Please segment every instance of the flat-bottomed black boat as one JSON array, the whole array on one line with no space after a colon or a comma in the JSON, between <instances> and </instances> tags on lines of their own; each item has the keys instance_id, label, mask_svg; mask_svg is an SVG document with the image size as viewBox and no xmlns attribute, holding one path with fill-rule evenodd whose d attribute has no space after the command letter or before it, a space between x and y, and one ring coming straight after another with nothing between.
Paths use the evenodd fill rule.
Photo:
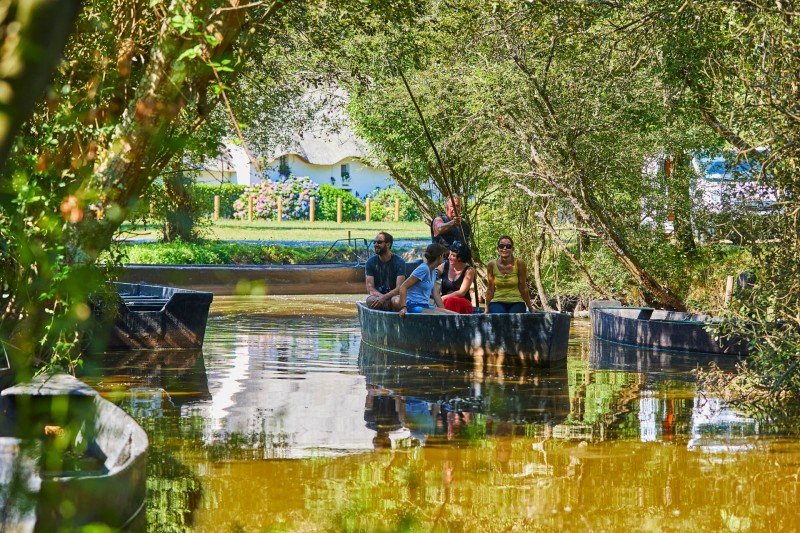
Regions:
<instances>
[{"instance_id":1,"label":"flat-bottomed black boat","mask_svg":"<svg viewBox=\"0 0 800 533\"><path fill-rule=\"evenodd\" d=\"M718 336L715 331L721 324L719 320L708 315L660 310L644 307L631 307L615 305L601 301L592 303L591 310L592 331L595 337L612 342L652 349L704 354L714 354L736 356L744 356L748 354L748 342L741 340L734 340Z\"/></svg>"},{"instance_id":2,"label":"flat-bottomed black boat","mask_svg":"<svg viewBox=\"0 0 800 533\"><path fill-rule=\"evenodd\" d=\"M365 304L357 304L363 342L379 348L409 354L426 356L447 361L473 361L479 357L487 365L544 366L561 363L566 361L571 316L566 314L545 312L510 314L487 314L477 313L469 315L407 314L402 320L398 313L369 309Z\"/></svg>"}]
</instances>

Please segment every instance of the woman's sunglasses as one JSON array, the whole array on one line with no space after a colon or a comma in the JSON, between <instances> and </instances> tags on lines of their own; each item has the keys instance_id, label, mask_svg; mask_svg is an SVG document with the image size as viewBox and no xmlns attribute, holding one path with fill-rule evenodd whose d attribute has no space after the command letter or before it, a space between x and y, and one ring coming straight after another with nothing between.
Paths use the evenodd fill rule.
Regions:
<instances>
[{"instance_id":1,"label":"woman's sunglasses","mask_svg":"<svg viewBox=\"0 0 800 533\"><path fill-rule=\"evenodd\" d=\"M511 244L498 244L498 249L513 249L513 245Z\"/></svg>"}]
</instances>

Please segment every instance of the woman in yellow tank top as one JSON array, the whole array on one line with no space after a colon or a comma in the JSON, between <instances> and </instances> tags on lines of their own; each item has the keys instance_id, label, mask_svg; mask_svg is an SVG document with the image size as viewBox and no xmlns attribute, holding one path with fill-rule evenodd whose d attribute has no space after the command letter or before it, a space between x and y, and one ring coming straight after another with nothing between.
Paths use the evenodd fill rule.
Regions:
<instances>
[{"instance_id":1,"label":"woman in yellow tank top","mask_svg":"<svg viewBox=\"0 0 800 533\"><path fill-rule=\"evenodd\" d=\"M527 310L533 312L533 309L527 285L526 272L526 266L523 260L515 258L513 254L513 241L509 236L503 235L498 241L498 259L490 261L487 269L488 285L485 297L486 307L484 313L523 313Z\"/></svg>"}]
</instances>

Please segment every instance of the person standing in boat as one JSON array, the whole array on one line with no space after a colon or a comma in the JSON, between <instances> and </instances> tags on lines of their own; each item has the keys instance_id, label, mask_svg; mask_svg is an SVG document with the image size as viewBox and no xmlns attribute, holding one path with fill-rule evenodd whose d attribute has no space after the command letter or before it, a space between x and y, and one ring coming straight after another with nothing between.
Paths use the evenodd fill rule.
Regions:
<instances>
[{"instance_id":1,"label":"person standing in boat","mask_svg":"<svg viewBox=\"0 0 800 533\"><path fill-rule=\"evenodd\" d=\"M533 309L527 285L525 261L515 258L513 252L513 241L510 236L502 235L498 241L498 259L490 261L487 267L487 290L485 296L486 309L484 313L523 313L527 310L533 313Z\"/></svg>"},{"instance_id":2,"label":"person standing in boat","mask_svg":"<svg viewBox=\"0 0 800 533\"><path fill-rule=\"evenodd\" d=\"M475 275L475 269L470 266L471 258L470 249L458 239L450 246L448 258L437 269L441 282L441 292L444 308L462 314L472 314L473 308L470 298L470 288Z\"/></svg>"},{"instance_id":3,"label":"person standing in boat","mask_svg":"<svg viewBox=\"0 0 800 533\"><path fill-rule=\"evenodd\" d=\"M444 309L442 300L438 290L434 290L435 282L434 270L443 262L448 249L438 243L433 243L427 246L424 256L425 262L417 267L399 288L400 302L400 317L404 318L407 313L422 313L457 314L452 311ZM429 305L429 300L432 296L436 306Z\"/></svg>"},{"instance_id":4,"label":"person standing in boat","mask_svg":"<svg viewBox=\"0 0 800 533\"><path fill-rule=\"evenodd\" d=\"M469 242L469 238L471 234L471 229L469 223L463 220L460 215L460 199L457 197L448 197L446 204L446 213L435 217L432 223L432 242L440 244L448 248L457 240L465 243Z\"/></svg>"},{"instance_id":5,"label":"person standing in boat","mask_svg":"<svg viewBox=\"0 0 800 533\"><path fill-rule=\"evenodd\" d=\"M367 260L365 267L366 284L368 295L366 302L368 307L372 309L387 311L400 311L399 287L405 280L405 261L400 257L392 253L393 238L389 233L380 232L373 241L375 255Z\"/></svg>"}]
</instances>

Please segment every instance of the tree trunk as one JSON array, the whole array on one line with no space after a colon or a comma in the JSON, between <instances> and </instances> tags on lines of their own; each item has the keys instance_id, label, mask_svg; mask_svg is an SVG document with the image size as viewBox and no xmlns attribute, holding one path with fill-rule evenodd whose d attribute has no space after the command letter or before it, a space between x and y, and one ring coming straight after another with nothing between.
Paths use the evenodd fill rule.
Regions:
<instances>
[{"instance_id":1,"label":"tree trunk","mask_svg":"<svg viewBox=\"0 0 800 533\"><path fill-rule=\"evenodd\" d=\"M206 86L213 76L204 61L180 57L195 46L196 40L187 38L174 30L168 17L163 23L158 41L153 47L154 53L145 78L150 81L139 92L106 149L97 159L94 173L83 184L77 196L88 209L87 216L77 226L73 243L84 260L93 261L107 246L132 205L176 154L184 149L187 135L173 135L191 86ZM209 61L219 61L231 48L248 19L243 8L223 10L205 26L205 31L215 36L217 45L207 45L202 54ZM184 7L194 15L208 22L212 2L194 0L186 3ZM195 129L202 125L204 117L200 115L191 126ZM275 2L276 10L282 2Z\"/></svg>"},{"instance_id":2,"label":"tree trunk","mask_svg":"<svg viewBox=\"0 0 800 533\"><path fill-rule=\"evenodd\" d=\"M644 269L630 250L623 237L610 218L589 192L585 184L585 177L581 176L577 190L573 192L562 189L572 204L579 217L588 224L600 239L614 254L625 268L652 297L652 303L657 304L669 309L680 311L685 311L686 307L680 299L667 288L662 286L649 272Z\"/></svg>"},{"instance_id":3,"label":"tree trunk","mask_svg":"<svg viewBox=\"0 0 800 533\"><path fill-rule=\"evenodd\" d=\"M534 279L538 297L539 297L543 310L547 311L551 311L554 309L549 305L549 300L544 288L541 277L541 265L545 242L545 230L541 229L534 252Z\"/></svg>"},{"instance_id":4,"label":"tree trunk","mask_svg":"<svg viewBox=\"0 0 800 533\"><path fill-rule=\"evenodd\" d=\"M673 235L681 250L688 253L694 252L696 248L692 229L691 212L690 178L692 170L684 154L678 153L668 163L666 171L668 190L668 200L671 212L673 225Z\"/></svg>"},{"instance_id":5,"label":"tree trunk","mask_svg":"<svg viewBox=\"0 0 800 533\"><path fill-rule=\"evenodd\" d=\"M3 169L18 130L31 114L36 102L51 79L54 70L59 61L80 9L80 0L18 0L3 6L3 15L0 22L3 37L3 51L0 68L5 89L0 100L0 173ZM15 31L8 31L13 25L19 25Z\"/></svg>"},{"instance_id":6,"label":"tree trunk","mask_svg":"<svg viewBox=\"0 0 800 533\"><path fill-rule=\"evenodd\" d=\"M544 180L547 184L560 192L570 201L578 218L592 229L597 236L614 254L625 268L651 297L650 300L653 305L659 305L671 310L685 311L686 307L680 299L667 288L662 286L649 272L644 269L630 250L621 233L610 218L589 192L586 183L585 175L580 174L576 184L573 188L569 188L554 177L543 173L537 173L538 178Z\"/></svg>"},{"instance_id":7,"label":"tree trunk","mask_svg":"<svg viewBox=\"0 0 800 533\"><path fill-rule=\"evenodd\" d=\"M163 179L164 183L164 192L166 200L164 218L163 241L168 242L179 240L186 242L193 242L195 238L194 228L195 224L194 214L191 206L192 200L188 186L188 179L180 172L173 172L165 175Z\"/></svg>"}]
</instances>

